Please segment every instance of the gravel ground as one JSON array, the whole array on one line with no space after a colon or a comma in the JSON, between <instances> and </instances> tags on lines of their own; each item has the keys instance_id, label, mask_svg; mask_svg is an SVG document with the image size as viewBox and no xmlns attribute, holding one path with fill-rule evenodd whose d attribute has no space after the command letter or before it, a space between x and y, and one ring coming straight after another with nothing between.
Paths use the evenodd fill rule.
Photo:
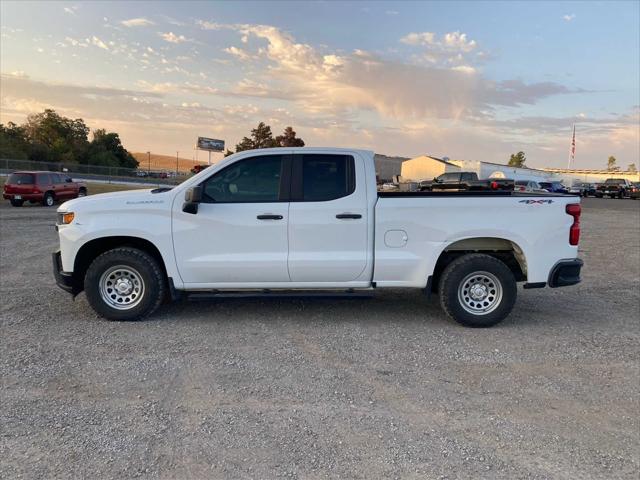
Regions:
<instances>
[{"instance_id":1,"label":"gravel ground","mask_svg":"<svg viewBox=\"0 0 640 480\"><path fill-rule=\"evenodd\" d=\"M57 245L53 209L34 207L15 209L1 205L1 345L2 397L0 443L0 478L162 478L167 479L238 478L505 478L638 478L640 457L640 317L640 201L587 199L584 204L581 256L586 262L582 285L561 289L521 290L513 315L495 329L464 329L446 318L436 303L413 291L381 291L372 299L222 300L178 303L163 308L149 320L137 323L113 323L96 318L82 294L74 302L53 284L50 253Z\"/></svg>"}]
</instances>

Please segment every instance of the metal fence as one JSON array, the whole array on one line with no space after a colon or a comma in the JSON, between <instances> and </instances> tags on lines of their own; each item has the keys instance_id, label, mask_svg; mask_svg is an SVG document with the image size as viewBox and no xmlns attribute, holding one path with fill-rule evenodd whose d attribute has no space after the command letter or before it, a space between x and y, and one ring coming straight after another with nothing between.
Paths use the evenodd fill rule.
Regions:
<instances>
[{"instance_id":1,"label":"metal fence","mask_svg":"<svg viewBox=\"0 0 640 480\"><path fill-rule=\"evenodd\" d=\"M10 159L0 159L0 174L8 174L20 170L35 170L40 171L63 172L74 179L91 180L110 183L136 183L158 185L173 185L178 184L190 177L191 173L180 172L176 175L175 171L136 169L90 165L84 165L73 163L35 162L37 161Z\"/></svg>"}]
</instances>

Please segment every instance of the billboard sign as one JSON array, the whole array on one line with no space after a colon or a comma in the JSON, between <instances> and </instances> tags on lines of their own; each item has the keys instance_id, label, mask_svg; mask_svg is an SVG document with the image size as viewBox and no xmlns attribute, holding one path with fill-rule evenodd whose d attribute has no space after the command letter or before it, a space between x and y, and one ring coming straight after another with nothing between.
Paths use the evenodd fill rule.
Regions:
<instances>
[{"instance_id":1,"label":"billboard sign","mask_svg":"<svg viewBox=\"0 0 640 480\"><path fill-rule=\"evenodd\" d=\"M197 142L197 148L201 150L205 150L209 151L220 152L224 151L225 147L224 140L221 140L204 137L198 137Z\"/></svg>"}]
</instances>

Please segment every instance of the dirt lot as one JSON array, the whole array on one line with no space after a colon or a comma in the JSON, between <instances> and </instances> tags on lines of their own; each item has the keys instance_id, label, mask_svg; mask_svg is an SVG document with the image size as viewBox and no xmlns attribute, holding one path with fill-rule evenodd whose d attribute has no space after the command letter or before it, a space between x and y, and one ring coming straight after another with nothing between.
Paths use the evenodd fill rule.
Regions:
<instances>
[{"instance_id":1,"label":"dirt lot","mask_svg":"<svg viewBox=\"0 0 640 480\"><path fill-rule=\"evenodd\" d=\"M493 330L467 330L447 320L434 300L430 305L418 291L381 292L371 300L226 300L174 303L142 323L113 323L96 318L82 294L75 302L52 283L50 252L56 247L55 209L1 207L1 340L0 478L276 478L567 478L638 478L640 457L640 296L640 201L587 199L584 203L582 250L584 282L576 287L522 291L511 317Z\"/></svg>"}]
</instances>

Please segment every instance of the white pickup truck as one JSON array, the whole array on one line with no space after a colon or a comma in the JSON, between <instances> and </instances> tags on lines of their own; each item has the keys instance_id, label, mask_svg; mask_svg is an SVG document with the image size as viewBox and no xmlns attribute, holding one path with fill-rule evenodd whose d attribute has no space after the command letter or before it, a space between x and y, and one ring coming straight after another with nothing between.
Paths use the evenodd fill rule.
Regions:
<instances>
[{"instance_id":1,"label":"white pickup truck","mask_svg":"<svg viewBox=\"0 0 640 480\"><path fill-rule=\"evenodd\" d=\"M516 300L517 282L524 282L524 288L557 287L579 283L582 261L577 258L580 227L580 197L553 194L519 193L503 191L469 192L377 192L373 152L360 150L306 147L253 150L234 154L171 189L139 190L90 196L63 203L58 210L59 251L53 254L55 282L74 295L84 290L91 306L102 316L114 320L139 319L152 313L164 300L196 295L364 295L381 288L416 288L438 293L444 312L463 325L482 328L498 323L510 313Z\"/></svg>"}]
</instances>

